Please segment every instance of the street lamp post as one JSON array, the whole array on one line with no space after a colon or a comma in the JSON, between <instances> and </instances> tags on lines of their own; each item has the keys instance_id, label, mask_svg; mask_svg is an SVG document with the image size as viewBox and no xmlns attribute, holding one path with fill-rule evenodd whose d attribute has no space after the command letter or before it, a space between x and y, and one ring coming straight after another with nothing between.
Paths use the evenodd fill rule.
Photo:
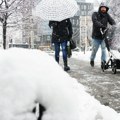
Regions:
<instances>
[{"instance_id":1,"label":"street lamp post","mask_svg":"<svg viewBox=\"0 0 120 120\"><path fill-rule=\"evenodd\" d=\"M81 15L80 17L80 38L79 45L81 51Z\"/></svg>"},{"instance_id":2,"label":"street lamp post","mask_svg":"<svg viewBox=\"0 0 120 120\"><path fill-rule=\"evenodd\" d=\"M33 50L34 47L34 34L33 27L34 23L33 22L33 18L31 18L30 21L31 25L30 38L30 45Z\"/></svg>"}]
</instances>

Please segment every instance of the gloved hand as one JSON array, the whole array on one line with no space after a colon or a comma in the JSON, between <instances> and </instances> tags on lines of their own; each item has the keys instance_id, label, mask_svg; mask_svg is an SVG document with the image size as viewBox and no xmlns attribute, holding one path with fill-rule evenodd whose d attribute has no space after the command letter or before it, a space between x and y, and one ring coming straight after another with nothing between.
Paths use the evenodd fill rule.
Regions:
<instances>
[{"instance_id":1,"label":"gloved hand","mask_svg":"<svg viewBox=\"0 0 120 120\"><path fill-rule=\"evenodd\" d=\"M100 27L105 30L106 28L107 30L107 27L103 25Z\"/></svg>"}]
</instances>

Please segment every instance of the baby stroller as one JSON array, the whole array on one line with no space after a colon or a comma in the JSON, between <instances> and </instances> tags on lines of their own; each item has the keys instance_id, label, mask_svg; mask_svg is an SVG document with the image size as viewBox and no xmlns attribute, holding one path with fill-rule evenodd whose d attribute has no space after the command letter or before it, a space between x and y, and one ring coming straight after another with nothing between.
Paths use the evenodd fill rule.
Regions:
<instances>
[{"instance_id":1,"label":"baby stroller","mask_svg":"<svg viewBox=\"0 0 120 120\"><path fill-rule=\"evenodd\" d=\"M116 27L115 29L115 27L113 28L104 30L103 32L102 29L100 29L101 33L105 39L104 38L106 46L109 54L109 58L107 62L106 61L102 62L101 67L101 68L103 72L108 69L112 69L112 71L115 75L117 71L117 69L120 69L120 59L115 56L112 51L113 49L119 51L120 53L120 49L112 47L113 41L114 43L113 39Z\"/></svg>"}]
</instances>

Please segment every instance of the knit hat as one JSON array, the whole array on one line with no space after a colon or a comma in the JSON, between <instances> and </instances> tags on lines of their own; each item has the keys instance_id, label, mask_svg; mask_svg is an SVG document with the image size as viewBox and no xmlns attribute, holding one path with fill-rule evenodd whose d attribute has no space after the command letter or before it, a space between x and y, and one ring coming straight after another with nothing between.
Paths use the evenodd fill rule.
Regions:
<instances>
[{"instance_id":1,"label":"knit hat","mask_svg":"<svg viewBox=\"0 0 120 120\"><path fill-rule=\"evenodd\" d=\"M106 7L106 8L108 12L109 8L106 4L105 2L101 2L100 6L99 7L99 12L101 8L102 7Z\"/></svg>"}]
</instances>

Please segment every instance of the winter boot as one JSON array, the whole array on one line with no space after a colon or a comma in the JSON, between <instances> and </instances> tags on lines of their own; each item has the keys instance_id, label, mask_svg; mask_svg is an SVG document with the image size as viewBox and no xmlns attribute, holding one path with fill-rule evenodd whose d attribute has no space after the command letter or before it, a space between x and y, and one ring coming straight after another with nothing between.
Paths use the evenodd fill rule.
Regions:
<instances>
[{"instance_id":1,"label":"winter boot","mask_svg":"<svg viewBox=\"0 0 120 120\"><path fill-rule=\"evenodd\" d=\"M70 70L70 68L67 64L67 61L64 61L64 71L66 71Z\"/></svg>"},{"instance_id":2,"label":"winter boot","mask_svg":"<svg viewBox=\"0 0 120 120\"><path fill-rule=\"evenodd\" d=\"M90 64L93 68L94 66L94 61L90 61Z\"/></svg>"},{"instance_id":3,"label":"winter boot","mask_svg":"<svg viewBox=\"0 0 120 120\"><path fill-rule=\"evenodd\" d=\"M59 57L58 57L54 59L56 60L56 61L59 65Z\"/></svg>"},{"instance_id":4,"label":"winter boot","mask_svg":"<svg viewBox=\"0 0 120 120\"><path fill-rule=\"evenodd\" d=\"M101 69L105 69L103 70L107 69L106 61L102 61L101 64Z\"/></svg>"}]
</instances>

